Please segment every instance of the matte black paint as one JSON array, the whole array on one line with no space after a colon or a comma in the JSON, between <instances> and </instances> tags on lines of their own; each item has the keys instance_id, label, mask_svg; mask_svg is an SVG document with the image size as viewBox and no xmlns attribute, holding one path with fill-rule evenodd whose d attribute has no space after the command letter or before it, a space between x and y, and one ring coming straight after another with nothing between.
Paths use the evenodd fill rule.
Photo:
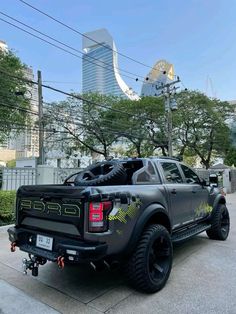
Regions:
<instances>
[{"instance_id":1,"label":"matte black paint","mask_svg":"<svg viewBox=\"0 0 236 314\"><path fill-rule=\"evenodd\" d=\"M19 233L22 227L30 232L31 228L35 234L35 232L49 234L58 237L58 232L55 233L55 221L61 223L74 225L70 228L69 237L66 230L61 230L61 237L64 244L70 246L70 243L76 241L93 244L99 245L106 244L106 256L122 256L130 253L135 246L147 223L154 217L158 217L159 214L164 215L169 227L169 231L173 234L182 228L198 224L198 221L208 221L210 213L204 214L196 220L195 211L203 202L215 208L219 202L225 202L224 196L220 194L218 189L204 186L200 183L189 184L183 174L178 162L171 159L154 159L148 158L141 159L145 169L147 169L147 165L151 163L157 173L152 178L152 180L160 183L147 182L147 184L136 184L137 176L134 172L132 185L127 185L88 187L70 186L65 184L59 185L48 185L24 186L20 187L17 193L17 218L16 229ZM103 200L110 200L113 204L113 208L109 215L113 218L108 220L109 224L108 231L100 233L94 233L88 232L88 205L90 201L100 201ZM166 181L161 164L161 162L168 162L175 163L179 167L183 182L181 183L170 183ZM135 211L135 216L125 215L130 205L134 205L138 199L140 204ZM26 218L33 218L34 224L32 228L27 224L27 227L22 225ZM21 200L27 200L31 202L33 208L21 206ZM118 213L124 214L123 222L115 217ZM47 229L43 228L42 220L47 222ZM70 208L70 215L66 214L66 207ZM56 204L54 210L48 204ZM78 231L73 233L73 228ZM18 245L23 245L22 240ZM91 256L91 261L96 257ZM141 169L135 172L141 173ZM39 223L37 227L37 219L39 219Z\"/></svg>"}]
</instances>

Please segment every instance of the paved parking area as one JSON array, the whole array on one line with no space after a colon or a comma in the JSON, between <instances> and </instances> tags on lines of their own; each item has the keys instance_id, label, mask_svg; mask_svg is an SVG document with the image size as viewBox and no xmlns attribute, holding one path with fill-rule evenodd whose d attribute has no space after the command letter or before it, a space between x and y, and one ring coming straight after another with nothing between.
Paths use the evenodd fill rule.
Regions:
<instances>
[{"instance_id":1,"label":"paved parking area","mask_svg":"<svg viewBox=\"0 0 236 314\"><path fill-rule=\"evenodd\" d=\"M116 313L147 313L179 313L183 314L192 313L224 313L236 314L236 308L236 194L226 196L231 217L231 234L226 242L209 240L204 233L175 248L173 269L166 287L158 293L151 295L142 294L128 287L124 279L118 271L114 272L105 271L100 273L94 272L90 267L84 266L79 267L71 266L67 267L61 272L54 263L48 263L39 269L39 276L34 279L31 275L23 276L21 268L21 259L27 255L19 250L14 253L9 252L9 244L5 228L0 228L0 314L43 313L49 314L60 313L107 313L111 314Z\"/></svg>"}]
</instances>

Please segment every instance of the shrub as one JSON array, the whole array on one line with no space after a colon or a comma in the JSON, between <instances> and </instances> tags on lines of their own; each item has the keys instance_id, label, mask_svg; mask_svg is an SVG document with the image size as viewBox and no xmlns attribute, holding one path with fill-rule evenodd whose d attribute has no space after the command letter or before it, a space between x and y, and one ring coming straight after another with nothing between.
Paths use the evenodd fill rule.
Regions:
<instances>
[{"instance_id":1,"label":"shrub","mask_svg":"<svg viewBox=\"0 0 236 314\"><path fill-rule=\"evenodd\" d=\"M16 166L16 160L11 160L7 162L7 167L10 168L15 168Z\"/></svg>"},{"instance_id":2,"label":"shrub","mask_svg":"<svg viewBox=\"0 0 236 314\"><path fill-rule=\"evenodd\" d=\"M0 190L2 186L3 175L3 171L1 167L0 170Z\"/></svg>"},{"instance_id":3,"label":"shrub","mask_svg":"<svg viewBox=\"0 0 236 314\"><path fill-rule=\"evenodd\" d=\"M14 191L0 191L0 225L3 225L13 223L15 219L15 202L16 192Z\"/></svg>"}]
</instances>

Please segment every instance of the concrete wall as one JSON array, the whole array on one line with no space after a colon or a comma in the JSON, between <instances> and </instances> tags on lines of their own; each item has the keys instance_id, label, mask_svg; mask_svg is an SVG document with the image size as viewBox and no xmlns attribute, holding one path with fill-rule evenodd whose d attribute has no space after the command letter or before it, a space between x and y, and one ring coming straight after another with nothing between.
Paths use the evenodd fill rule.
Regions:
<instances>
[{"instance_id":1,"label":"concrete wall","mask_svg":"<svg viewBox=\"0 0 236 314\"><path fill-rule=\"evenodd\" d=\"M35 157L31 157L33 158L25 158L17 159L16 162L16 167L23 168L27 167L36 168L37 166L37 158Z\"/></svg>"},{"instance_id":2,"label":"concrete wall","mask_svg":"<svg viewBox=\"0 0 236 314\"><path fill-rule=\"evenodd\" d=\"M234 193L236 190L236 169L231 169L230 173L231 185L231 193Z\"/></svg>"}]
</instances>

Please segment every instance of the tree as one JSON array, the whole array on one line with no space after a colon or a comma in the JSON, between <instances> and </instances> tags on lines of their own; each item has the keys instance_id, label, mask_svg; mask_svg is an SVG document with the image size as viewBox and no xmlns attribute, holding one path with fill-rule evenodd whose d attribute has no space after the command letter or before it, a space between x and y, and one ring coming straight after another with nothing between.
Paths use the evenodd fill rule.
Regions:
<instances>
[{"instance_id":1,"label":"tree","mask_svg":"<svg viewBox=\"0 0 236 314\"><path fill-rule=\"evenodd\" d=\"M127 152L138 157L143 157L153 155L155 150L161 149L162 155L166 154L165 150L167 146L166 129L166 125L164 107L163 99L154 97L144 97L139 100L135 101L124 99L114 104L112 110L105 112L110 120L114 121L113 126L117 131L119 137L127 140L128 142Z\"/></svg>"},{"instance_id":2,"label":"tree","mask_svg":"<svg viewBox=\"0 0 236 314\"><path fill-rule=\"evenodd\" d=\"M145 113L143 109L140 105L140 101L133 101L126 99L121 99L120 101L113 104L112 108L105 113L106 120L111 121L110 125L116 133L119 139L126 147L127 155L130 155L140 157L143 155L142 148L147 136L145 125L146 122L145 117Z\"/></svg>"},{"instance_id":3,"label":"tree","mask_svg":"<svg viewBox=\"0 0 236 314\"><path fill-rule=\"evenodd\" d=\"M105 158L109 156L109 151L111 146L118 138L116 131L112 129L111 121L106 120L106 112L112 104L117 101L117 98L112 96L107 96L96 93L89 93L82 96L88 101L83 101L76 97L70 97L63 101L51 104L51 109L48 109L45 122L48 126L53 124L56 129L59 125L60 132L64 132L64 139L70 141L70 145L74 150L78 149L87 152L94 152L103 155Z\"/></svg>"},{"instance_id":4,"label":"tree","mask_svg":"<svg viewBox=\"0 0 236 314\"><path fill-rule=\"evenodd\" d=\"M236 166L236 148L232 146L231 146L227 152L224 160L224 164L228 165L229 166Z\"/></svg>"},{"instance_id":5,"label":"tree","mask_svg":"<svg viewBox=\"0 0 236 314\"><path fill-rule=\"evenodd\" d=\"M188 155L197 155L200 159L201 163L208 169L211 164L213 157L224 156L230 143L229 132L229 128L226 121L233 113L233 107L227 102L223 102L217 99L210 99L205 95L197 91L183 91L177 95L178 109L173 115L173 119L175 143L176 148L179 150L180 155L184 155L186 148L188 151Z\"/></svg>"},{"instance_id":6,"label":"tree","mask_svg":"<svg viewBox=\"0 0 236 314\"><path fill-rule=\"evenodd\" d=\"M56 123L66 134L64 137L64 143L68 140L75 144L69 144L87 152L94 152L102 155L106 158L111 153L119 154L121 144L123 154L131 156L143 157L153 155L156 150L160 150L162 154L166 155L167 147L166 122L163 99L160 98L148 97L143 98L138 101L133 101L126 99L122 99L112 96L107 96L95 93L89 93L82 96L88 101L82 101L74 97L70 97L65 101L52 104L53 109L49 111L50 117L48 124ZM58 141L62 142L60 135Z\"/></svg>"},{"instance_id":7,"label":"tree","mask_svg":"<svg viewBox=\"0 0 236 314\"><path fill-rule=\"evenodd\" d=\"M14 53L10 51L4 51L0 50L0 143L6 139L10 132L14 130L15 134L16 133L20 132L25 126L30 124L30 112L28 111L30 108L30 103L26 96L30 88L30 84L20 79L14 78L14 76L21 78L23 78L26 67Z\"/></svg>"}]
</instances>

